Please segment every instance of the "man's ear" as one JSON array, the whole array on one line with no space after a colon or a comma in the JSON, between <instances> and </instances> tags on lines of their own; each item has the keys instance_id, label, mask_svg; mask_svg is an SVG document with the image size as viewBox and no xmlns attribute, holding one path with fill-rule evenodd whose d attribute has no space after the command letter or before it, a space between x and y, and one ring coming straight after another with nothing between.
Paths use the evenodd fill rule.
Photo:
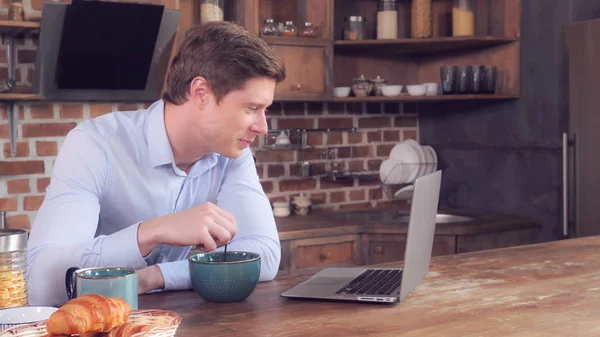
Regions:
<instances>
[{"instance_id":1,"label":"man's ear","mask_svg":"<svg viewBox=\"0 0 600 337\"><path fill-rule=\"evenodd\" d=\"M196 77L191 81L189 89L189 94L190 98L198 108L200 108L208 103L210 99L212 92L209 84L206 78L200 76Z\"/></svg>"}]
</instances>

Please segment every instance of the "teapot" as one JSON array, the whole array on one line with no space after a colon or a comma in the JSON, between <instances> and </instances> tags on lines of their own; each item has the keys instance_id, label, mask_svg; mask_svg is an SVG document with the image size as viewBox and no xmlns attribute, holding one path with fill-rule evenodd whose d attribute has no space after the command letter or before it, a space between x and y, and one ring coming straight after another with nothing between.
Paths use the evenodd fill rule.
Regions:
<instances>
[{"instance_id":1,"label":"teapot","mask_svg":"<svg viewBox=\"0 0 600 337\"><path fill-rule=\"evenodd\" d=\"M353 81L352 90L353 94L357 97L363 97L367 96L371 93L373 86L371 80L370 80L366 78L361 74L361 78L355 78Z\"/></svg>"}]
</instances>

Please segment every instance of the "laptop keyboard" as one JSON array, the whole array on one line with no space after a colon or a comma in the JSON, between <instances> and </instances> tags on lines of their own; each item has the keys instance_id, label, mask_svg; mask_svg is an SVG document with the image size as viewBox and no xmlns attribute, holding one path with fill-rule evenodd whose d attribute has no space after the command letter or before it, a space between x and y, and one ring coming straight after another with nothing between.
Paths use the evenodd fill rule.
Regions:
<instances>
[{"instance_id":1,"label":"laptop keyboard","mask_svg":"<svg viewBox=\"0 0 600 337\"><path fill-rule=\"evenodd\" d=\"M336 294L361 295L391 295L394 290L395 289L400 286L402 275L402 270L380 269L367 269L362 273L336 292Z\"/></svg>"}]
</instances>

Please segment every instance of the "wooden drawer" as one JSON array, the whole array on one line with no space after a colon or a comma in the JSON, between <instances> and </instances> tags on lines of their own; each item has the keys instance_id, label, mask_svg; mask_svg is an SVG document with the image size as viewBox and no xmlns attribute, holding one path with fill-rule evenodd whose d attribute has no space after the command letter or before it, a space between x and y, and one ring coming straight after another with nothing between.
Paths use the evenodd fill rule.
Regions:
<instances>
[{"instance_id":1,"label":"wooden drawer","mask_svg":"<svg viewBox=\"0 0 600 337\"><path fill-rule=\"evenodd\" d=\"M406 235L382 234L365 234L363 237L363 255L366 259L365 264L375 264L399 261L403 260L406 246Z\"/></svg>"},{"instance_id":2,"label":"wooden drawer","mask_svg":"<svg viewBox=\"0 0 600 337\"><path fill-rule=\"evenodd\" d=\"M315 267L336 266L355 266L360 264L360 244L358 235L342 235L344 236L327 237L297 240L290 241L290 268L291 274L298 270Z\"/></svg>"},{"instance_id":3,"label":"wooden drawer","mask_svg":"<svg viewBox=\"0 0 600 337\"><path fill-rule=\"evenodd\" d=\"M394 234L365 234L363 238L363 246L362 251L363 255L366 259L365 264L375 264L393 262L403 261L406 247L406 235ZM455 253L455 236L439 236L435 235L432 250L432 256L449 255Z\"/></svg>"}]
</instances>

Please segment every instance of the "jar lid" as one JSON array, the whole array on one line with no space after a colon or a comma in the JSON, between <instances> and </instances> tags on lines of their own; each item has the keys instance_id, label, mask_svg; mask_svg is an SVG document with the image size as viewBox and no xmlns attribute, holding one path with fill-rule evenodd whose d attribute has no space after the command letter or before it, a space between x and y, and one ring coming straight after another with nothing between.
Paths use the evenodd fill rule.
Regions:
<instances>
[{"instance_id":1,"label":"jar lid","mask_svg":"<svg viewBox=\"0 0 600 337\"><path fill-rule=\"evenodd\" d=\"M293 21L285 21L285 25L293 25Z\"/></svg>"},{"instance_id":2,"label":"jar lid","mask_svg":"<svg viewBox=\"0 0 600 337\"><path fill-rule=\"evenodd\" d=\"M0 253L2 253L14 251L25 250L27 246L27 240L28 236L26 230L12 229L2 229L0 232Z\"/></svg>"},{"instance_id":3,"label":"jar lid","mask_svg":"<svg viewBox=\"0 0 600 337\"><path fill-rule=\"evenodd\" d=\"M386 82L386 80L382 78L381 78L378 74L376 79L371 79L371 81L378 84L382 84Z\"/></svg>"},{"instance_id":4,"label":"jar lid","mask_svg":"<svg viewBox=\"0 0 600 337\"><path fill-rule=\"evenodd\" d=\"M270 24L274 23L274 19L270 18L266 18L264 22Z\"/></svg>"},{"instance_id":5,"label":"jar lid","mask_svg":"<svg viewBox=\"0 0 600 337\"><path fill-rule=\"evenodd\" d=\"M364 17L362 16L348 16L350 17L345 17L345 21L356 22L361 22L366 21Z\"/></svg>"},{"instance_id":6,"label":"jar lid","mask_svg":"<svg viewBox=\"0 0 600 337\"><path fill-rule=\"evenodd\" d=\"M305 22L305 26L308 27L312 27L313 26L312 22Z\"/></svg>"}]
</instances>

